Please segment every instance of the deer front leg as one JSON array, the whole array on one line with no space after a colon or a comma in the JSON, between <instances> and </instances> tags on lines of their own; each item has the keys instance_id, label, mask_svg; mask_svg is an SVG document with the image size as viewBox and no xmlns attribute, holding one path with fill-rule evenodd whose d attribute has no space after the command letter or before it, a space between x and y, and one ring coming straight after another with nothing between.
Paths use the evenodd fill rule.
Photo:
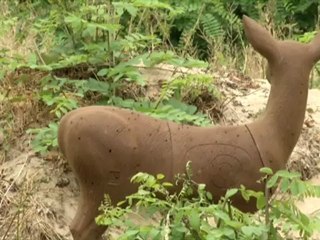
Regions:
<instances>
[{"instance_id":1,"label":"deer front leg","mask_svg":"<svg viewBox=\"0 0 320 240\"><path fill-rule=\"evenodd\" d=\"M99 213L98 209L101 203L104 192L102 190L90 188L91 189L86 189L87 187L82 186L81 191L80 201L76 215L73 220L70 226L70 230L74 239L75 240L102 240L102 234L106 231L107 227L96 225L95 218Z\"/></svg>"}]
</instances>

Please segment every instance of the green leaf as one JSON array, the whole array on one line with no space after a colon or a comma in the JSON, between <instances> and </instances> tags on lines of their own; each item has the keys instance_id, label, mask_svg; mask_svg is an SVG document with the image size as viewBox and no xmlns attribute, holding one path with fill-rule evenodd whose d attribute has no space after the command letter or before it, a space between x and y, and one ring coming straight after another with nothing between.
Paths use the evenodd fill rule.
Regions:
<instances>
[{"instance_id":1,"label":"green leaf","mask_svg":"<svg viewBox=\"0 0 320 240\"><path fill-rule=\"evenodd\" d=\"M285 193L289 188L290 183L289 179L285 178L281 180L281 184L280 187L282 192Z\"/></svg>"},{"instance_id":2,"label":"green leaf","mask_svg":"<svg viewBox=\"0 0 320 240\"><path fill-rule=\"evenodd\" d=\"M189 59L183 63L182 66L188 68L207 68L208 66L208 62L206 62L199 60L193 59Z\"/></svg>"},{"instance_id":3,"label":"green leaf","mask_svg":"<svg viewBox=\"0 0 320 240\"><path fill-rule=\"evenodd\" d=\"M156 176L157 180L161 180L165 178L166 177L162 174L157 174Z\"/></svg>"},{"instance_id":4,"label":"green leaf","mask_svg":"<svg viewBox=\"0 0 320 240\"><path fill-rule=\"evenodd\" d=\"M306 226L310 224L310 220L309 217L301 212L300 215L300 219L302 223Z\"/></svg>"},{"instance_id":5,"label":"green leaf","mask_svg":"<svg viewBox=\"0 0 320 240\"><path fill-rule=\"evenodd\" d=\"M206 197L209 198L207 199L211 201L213 198L212 194L210 192L206 192Z\"/></svg>"},{"instance_id":6,"label":"green leaf","mask_svg":"<svg viewBox=\"0 0 320 240\"><path fill-rule=\"evenodd\" d=\"M245 190L241 190L241 194L244 200L249 201L250 197L250 196L247 190L243 189Z\"/></svg>"},{"instance_id":7,"label":"green leaf","mask_svg":"<svg viewBox=\"0 0 320 240\"><path fill-rule=\"evenodd\" d=\"M240 229L243 225L242 223L237 221L231 220L226 220L225 222L226 224L234 229Z\"/></svg>"},{"instance_id":8,"label":"green leaf","mask_svg":"<svg viewBox=\"0 0 320 240\"><path fill-rule=\"evenodd\" d=\"M263 237L264 232L265 233L267 233L268 229L267 230L266 226L260 225L262 226L245 226L241 227L241 230L247 238L244 239L267 239Z\"/></svg>"},{"instance_id":9,"label":"green leaf","mask_svg":"<svg viewBox=\"0 0 320 240\"><path fill-rule=\"evenodd\" d=\"M167 187L173 187L173 184L168 182L164 182L163 184L162 182L162 186Z\"/></svg>"},{"instance_id":10,"label":"green leaf","mask_svg":"<svg viewBox=\"0 0 320 240\"><path fill-rule=\"evenodd\" d=\"M276 175L280 176L279 177L291 179L298 178L302 177L301 176L301 174L296 172L290 172L286 170L281 170L277 172Z\"/></svg>"},{"instance_id":11,"label":"green leaf","mask_svg":"<svg viewBox=\"0 0 320 240\"><path fill-rule=\"evenodd\" d=\"M306 192L306 186L302 183L304 182L298 181L293 181L290 186L291 195L292 193L295 196L299 195Z\"/></svg>"},{"instance_id":12,"label":"green leaf","mask_svg":"<svg viewBox=\"0 0 320 240\"><path fill-rule=\"evenodd\" d=\"M92 25L88 25L82 32L82 37L86 38L89 37L94 38L96 34L96 27Z\"/></svg>"},{"instance_id":13,"label":"green leaf","mask_svg":"<svg viewBox=\"0 0 320 240\"><path fill-rule=\"evenodd\" d=\"M84 88L86 92L89 91L98 92L104 95L108 96L109 94L109 84L106 82L98 81L94 79L89 79L85 85Z\"/></svg>"},{"instance_id":14,"label":"green leaf","mask_svg":"<svg viewBox=\"0 0 320 240\"><path fill-rule=\"evenodd\" d=\"M59 119L60 119L62 115L60 111L56 111L55 114Z\"/></svg>"},{"instance_id":15,"label":"green leaf","mask_svg":"<svg viewBox=\"0 0 320 240\"><path fill-rule=\"evenodd\" d=\"M29 65L35 65L36 67L37 63L37 57L35 53L33 53L29 55L27 60Z\"/></svg>"},{"instance_id":16,"label":"green leaf","mask_svg":"<svg viewBox=\"0 0 320 240\"><path fill-rule=\"evenodd\" d=\"M202 192L203 191L205 190L206 186L205 184L198 184L198 191Z\"/></svg>"},{"instance_id":17,"label":"green leaf","mask_svg":"<svg viewBox=\"0 0 320 240\"><path fill-rule=\"evenodd\" d=\"M200 225L201 221L199 212L196 210L195 209L191 210L188 214L188 217L190 225L194 230L199 231L200 229Z\"/></svg>"},{"instance_id":18,"label":"green leaf","mask_svg":"<svg viewBox=\"0 0 320 240\"><path fill-rule=\"evenodd\" d=\"M263 167L265 168L261 168L260 171L259 169L260 173L263 173L267 175L273 175L273 172L271 168Z\"/></svg>"},{"instance_id":19,"label":"green leaf","mask_svg":"<svg viewBox=\"0 0 320 240\"><path fill-rule=\"evenodd\" d=\"M149 195L150 193L150 191L147 191L143 189L139 189L138 192L138 194L143 195Z\"/></svg>"},{"instance_id":20,"label":"green leaf","mask_svg":"<svg viewBox=\"0 0 320 240\"><path fill-rule=\"evenodd\" d=\"M109 68L104 68L100 70L97 74L99 76L106 76L108 74L109 70Z\"/></svg>"},{"instance_id":21,"label":"green leaf","mask_svg":"<svg viewBox=\"0 0 320 240\"><path fill-rule=\"evenodd\" d=\"M239 190L235 188L231 189L228 189L225 195L225 198L228 199L229 199L233 196L238 193Z\"/></svg>"},{"instance_id":22,"label":"green leaf","mask_svg":"<svg viewBox=\"0 0 320 240\"><path fill-rule=\"evenodd\" d=\"M264 195L262 194L257 197L257 201L256 203L257 209L261 210L262 209L266 206L266 199Z\"/></svg>"},{"instance_id":23,"label":"green leaf","mask_svg":"<svg viewBox=\"0 0 320 240\"><path fill-rule=\"evenodd\" d=\"M129 13L131 16L135 17L137 15L138 9L131 5L127 5L126 8L126 9Z\"/></svg>"},{"instance_id":24,"label":"green leaf","mask_svg":"<svg viewBox=\"0 0 320 240\"><path fill-rule=\"evenodd\" d=\"M151 227L148 233L148 239L157 240L161 240L161 230Z\"/></svg>"},{"instance_id":25,"label":"green leaf","mask_svg":"<svg viewBox=\"0 0 320 240\"><path fill-rule=\"evenodd\" d=\"M137 230L133 229L134 230L127 230L123 235L122 234L120 239L124 239L122 240L129 239L133 239L133 237L136 237L139 233L141 231Z\"/></svg>"},{"instance_id":26,"label":"green leaf","mask_svg":"<svg viewBox=\"0 0 320 240\"><path fill-rule=\"evenodd\" d=\"M230 219L228 214L224 211L221 210L217 210L214 212L214 216L221 220L226 221Z\"/></svg>"},{"instance_id":27,"label":"green leaf","mask_svg":"<svg viewBox=\"0 0 320 240\"><path fill-rule=\"evenodd\" d=\"M267 182L267 188L272 188L277 184L278 178L279 176L276 174L272 176Z\"/></svg>"}]
</instances>

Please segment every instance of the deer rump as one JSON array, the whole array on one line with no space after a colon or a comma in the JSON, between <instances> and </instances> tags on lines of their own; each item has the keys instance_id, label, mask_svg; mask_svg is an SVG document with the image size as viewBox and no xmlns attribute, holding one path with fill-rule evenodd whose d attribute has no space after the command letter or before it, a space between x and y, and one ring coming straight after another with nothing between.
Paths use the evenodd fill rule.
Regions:
<instances>
[{"instance_id":1,"label":"deer rump","mask_svg":"<svg viewBox=\"0 0 320 240\"><path fill-rule=\"evenodd\" d=\"M197 182L206 184L206 189L212 193L215 201L219 200L229 188L239 187L241 183L248 188L255 190L264 190L264 185L257 182L262 176L258 170L265 166L249 129L246 125L230 127L200 127L178 124L162 120L155 119L140 113L113 107L96 106L81 108L71 112L63 118L59 131L59 144L63 153L66 157L80 183L81 193L101 201L104 193L109 194L113 203L124 200L125 196L136 191L138 186L130 183L131 177L139 172L146 172L152 174L163 173L168 181L174 181L174 176L178 173L183 173L188 161L192 162L193 179ZM251 211L255 209L254 204L249 204L237 195L233 200L234 205L245 211Z\"/></svg>"}]
</instances>

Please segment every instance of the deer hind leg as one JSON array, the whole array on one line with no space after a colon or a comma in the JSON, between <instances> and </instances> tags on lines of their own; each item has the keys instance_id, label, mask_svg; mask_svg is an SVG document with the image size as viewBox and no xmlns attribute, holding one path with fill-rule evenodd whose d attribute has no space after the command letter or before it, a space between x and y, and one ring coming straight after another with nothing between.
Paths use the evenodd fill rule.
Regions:
<instances>
[{"instance_id":1,"label":"deer hind leg","mask_svg":"<svg viewBox=\"0 0 320 240\"><path fill-rule=\"evenodd\" d=\"M96 240L101 239L101 236L106 228L96 225L95 218L99 213L98 209L103 199L104 194L109 194L113 202L118 202L123 196L129 182L125 176L127 176L127 171L132 169L131 165L128 166L133 155L133 151L136 147L135 139L131 137L131 132L120 113L118 114L111 112L107 108L97 107L75 110L61 120L59 132L59 145L70 165L76 177L79 182L81 195L78 209L70 228L75 240ZM124 175L119 179L118 172Z\"/></svg>"},{"instance_id":2,"label":"deer hind leg","mask_svg":"<svg viewBox=\"0 0 320 240\"><path fill-rule=\"evenodd\" d=\"M105 149L98 145L94 139L91 139L92 145L88 144L88 149L82 147L82 149L77 147L69 156L70 164L78 180L80 187L80 196L78 208L75 216L70 227L74 240L98 240L102 239L101 235L106 231L106 227L98 226L95 221L95 219L99 214L99 208L103 200L104 194L109 194L110 190L106 183L108 179L106 178L110 163L114 162L114 159L107 158L103 157L107 154L104 153Z\"/></svg>"},{"instance_id":3,"label":"deer hind leg","mask_svg":"<svg viewBox=\"0 0 320 240\"><path fill-rule=\"evenodd\" d=\"M78 208L75 216L70 227L74 240L98 240L102 239L101 236L106 229L106 227L98 226L95 221L95 218L100 214L98 209L102 202L104 194L109 192L109 188L105 185L106 179L105 178L107 170L112 159L104 158L104 149L102 148L92 139L92 145L88 144L89 149L78 147L75 149L69 155L70 164L78 180L80 187L80 196Z\"/></svg>"}]
</instances>

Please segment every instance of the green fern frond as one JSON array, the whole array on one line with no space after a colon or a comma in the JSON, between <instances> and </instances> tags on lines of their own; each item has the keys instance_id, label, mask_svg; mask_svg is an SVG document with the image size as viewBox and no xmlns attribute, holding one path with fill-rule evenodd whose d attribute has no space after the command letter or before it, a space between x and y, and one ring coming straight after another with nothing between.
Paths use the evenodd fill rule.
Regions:
<instances>
[{"instance_id":1,"label":"green fern frond","mask_svg":"<svg viewBox=\"0 0 320 240\"><path fill-rule=\"evenodd\" d=\"M221 24L213 14L207 13L201 18L201 22L203 27L204 32L207 36L214 37L220 36L224 33L222 29L223 26Z\"/></svg>"},{"instance_id":2,"label":"green fern frond","mask_svg":"<svg viewBox=\"0 0 320 240\"><path fill-rule=\"evenodd\" d=\"M207 116L203 114L197 113L197 107L183 103L180 101L171 99L165 104L160 103L156 108L156 103L152 102L146 101L137 102L131 99L122 99L118 97L113 97L112 101L115 106L124 107L122 108L132 109L150 116L161 119L168 120L176 122L200 126L206 126L211 124L211 120Z\"/></svg>"},{"instance_id":3,"label":"green fern frond","mask_svg":"<svg viewBox=\"0 0 320 240\"><path fill-rule=\"evenodd\" d=\"M212 76L205 74L189 74L184 76L178 77L172 80L167 81L163 84L158 101L158 103L162 102L167 101L174 96L178 99L182 101L187 101L191 102L200 95L203 91L207 91L212 97L216 99L220 99L220 93L214 84Z\"/></svg>"},{"instance_id":4,"label":"green fern frond","mask_svg":"<svg viewBox=\"0 0 320 240\"><path fill-rule=\"evenodd\" d=\"M190 19L185 19L187 20L180 37L179 41L178 46L180 49L184 49L188 47L192 41L192 40L194 36L197 23L197 16L195 15L194 17Z\"/></svg>"},{"instance_id":5,"label":"green fern frond","mask_svg":"<svg viewBox=\"0 0 320 240\"><path fill-rule=\"evenodd\" d=\"M158 100L159 103L164 101L168 101L169 99L173 97L174 94L177 89L177 86L176 86L171 82L167 80L168 81L164 81L160 92L160 96Z\"/></svg>"}]
</instances>

